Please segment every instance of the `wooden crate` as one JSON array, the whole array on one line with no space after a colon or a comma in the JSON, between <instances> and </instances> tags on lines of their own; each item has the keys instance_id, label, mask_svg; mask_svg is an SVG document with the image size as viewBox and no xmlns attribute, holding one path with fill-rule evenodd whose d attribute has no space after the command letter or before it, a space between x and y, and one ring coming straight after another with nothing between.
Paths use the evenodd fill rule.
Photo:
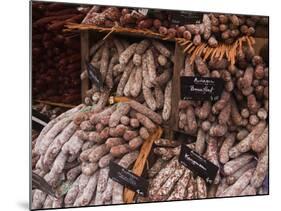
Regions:
<instances>
[{"instance_id":1,"label":"wooden crate","mask_svg":"<svg viewBox=\"0 0 281 211\"><path fill-rule=\"evenodd\" d=\"M180 99L180 72L183 67L184 69L184 63L185 55L180 45L174 40L163 40L163 38L155 36L145 35L141 33L117 32L113 32L110 34L122 37L126 37L131 41L137 41L146 38L152 38L161 40L163 42L168 42L173 44L175 49L174 54L174 65L173 69L172 86L173 93L172 98L172 106L171 117L169 121L163 123L163 126L165 137L172 139L174 137L174 133L177 132L186 133L178 128L178 122L179 118L177 114L178 114L178 103ZM102 32L92 29L81 30L81 72L85 71L85 61L90 59L89 56L89 51L92 45L96 42L102 39L108 35L108 31ZM258 32L255 38L256 42L254 46L255 50L259 54L264 47L264 46L268 44L268 29L264 27L258 29ZM88 78L87 78L82 81L81 90L82 101L85 98L87 89L90 89L90 84Z\"/></svg>"}]
</instances>

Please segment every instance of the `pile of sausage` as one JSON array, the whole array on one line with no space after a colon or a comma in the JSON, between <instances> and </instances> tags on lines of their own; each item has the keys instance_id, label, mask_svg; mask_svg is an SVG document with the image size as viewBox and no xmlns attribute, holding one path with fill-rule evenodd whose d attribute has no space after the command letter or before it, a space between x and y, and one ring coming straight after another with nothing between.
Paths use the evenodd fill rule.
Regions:
<instances>
[{"instance_id":1,"label":"pile of sausage","mask_svg":"<svg viewBox=\"0 0 281 211\"><path fill-rule=\"evenodd\" d=\"M171 113L172 76L173 68L173 48L156 40L150 39L145 39L138 42L129 43L123 39L112 37L105 41L100 40L91 47L90 52L91 59L90 64L101 72L101 79L105 88L109 88L117 96L124 96L129 97L147 105L152 110L161 113L164 120L169 120ZM87 96L85 100L85 104L96 104L99 100L101 93L93 83L93 87L87 91ZM82 79L86 77L89 73L85 70L81 75Z\"/></svg>"},{"instance_id":2,"label":"pile of sausage","mask_svg":"<svg viewBox=\"0 0 281 211\"><path fill-rule=\"evenodd\" d=\"M226 145L231 141L235 140L234 134L230 134L222 140L218 141L212 137L208 141L206 149L202 155L208 160L220 167L219 172L216 177L213 184L207 184L204 179L196 175L179 163L178 158L181 149L181 145L185 141L162 139L156 140L155 143L154 153L159 157L148 171L147 174L150 186L149 187L149 193L147 197L138 197L138 202L153 201L165 201L174 200L195 199L219 197L234 196L240 196L262 194L267 194L266 184L263 184L268 171L268 148L266 148L256 156L252 153L248 152L242 154L238 157L230 160L224 159L228 152ZM198 152L196 148L198 142L190 144L185 144L190 148Z\"/></svg>"},{"instance_id":3,"label":"pile of sausage","mask_svg":"<svg viewBox=\"0 0 281 211\"><path fill-rule=\"evenodd\" d=\"M267 120L268 116L268 69L263 61L262 57L255 55L252 49L245 48L239 52L236 65L232 65L225 59L215 59L208 61L204 61L199 56L195 60L195 65L189 64L189 56L186 55L185 66L180 76L190 76L213 77L224 79L224 89L219 100L214 102L208 101L189 101L181 100L178 105L179 109L179 118L178 127L182 130L190 134L199 134L201 129L205 132L209 132L211 136L219 137L223 136L228 132L239 132L245 136L252 131L255 126ZM239 141L243 138L239 136Z\"/></svg>"},{"instance_id":4,"label":"pile of sausage","mask_svg":"<svg viewBox=\"0 0 281 211\"><path fill-rule=\"evenodd\" d=\"M62 114L49 122L36 139L34 148L32 153L34 158L34 166L33 171L44 178L53 188L56 192L57 198L48 195L40 190L34 190L32 194L32 209L94 205L109 204L118 204L123 203L123 186L109 178L109 165L110 161L116 162L121 166L125 168L130 168L136 159L139 153L139 149L143 143L157 128L162 122L161 116L137 101L132 100L128 102L122 102L109 106L100 107L100 111L95 110L88 106L80 105Z\"/></svg>"},{"instance_id":5,"label":"pile of sausage","mask_svg":"<svg viewBox=\"0 0 281 211\"><path fill-rule=\"evenodd\" d=\"M179 119L178 128L188 134L196 136L195 151L207 158L220 168L219 173L216 178L214 184L223 185L227 191L215 195L218 196L235 196L247 193L250 195L256 194L261 187L268 171L268 74L268 69L260 56L255 55L253 49L245 48L239 52L236 65L230 65L228 61L224 59L218 60L214 59L205 63L200 57L196 58L194 66L189 64L189 58L187 55L184 69L180 75L187 76L218 77L223 79L225 83L225 87L219 100L214 102L208 101L193 101L181 100L179 103ZM179 151L173 149L169 149L170 153ZM247 172L247 176L243 176ZM159 148L157 152L159 155Z\"/></svg>"},{"instance_id":6,"label":"pile of sausage","mask_svg":"<svg viewBox=\"0 0 281 211\"><path fill-rule=\"evenodd\" d=\"M191 40L195 45L199 45L203 40L208 43L210 47L218 47L218 41L221 41L227 44L230 44L234 42L236 38L245 35L252 35L255 33L257 25L268 25L268 17L238 15L214 14L211 13L207 14L203 14L202 20L199 21L203 22L198 24L173 23L173 21L175 14L169 11L155 10L153 12L146 15L138 11L138 9L127 8L107 7L93 6L82 23L111 28L112 27L117 25L125 27L140 29L148 29L154 32L156 32L170 38L183 38L187 40Z\"/></svg>"},{"instance_id":7,"label":"pile of sausage","mask_svg":"<svg viewBox=\"0 0 281 211\"><path fill-rule=\"evenodd\" d=\"M155 177L151 178L149 192L148 201L161 201L180 200L202 198L207 198L207 189L205 181L201 177L197 176L195 177L191 171L180 164L177 157L174 158L167 162L167 161L162 164L162 160L157 160L154 166L153 165L153 170L160 170ZM155 169L160 161L163 166L161 169Z\"/></svg>"},{"instance_id":8,"label":"pile of sausage","mask_svg":"<svg viewBox=\"0 0 281 211\"><path fill-rule=\"evenodd\" d=\"M79 11L76 6L72 5L55 3L33 2L32 5L32 89L33 97L37 99L49 100L55 102L59 102L75 104L79 103L80 99L80 82L79 77L81 64L80 51L80 37L78 32L73 32L69 33L63 32L64 25L68 22L74 22L79 23L85 15L85 11Z\"/></svg>"}]
</instances>

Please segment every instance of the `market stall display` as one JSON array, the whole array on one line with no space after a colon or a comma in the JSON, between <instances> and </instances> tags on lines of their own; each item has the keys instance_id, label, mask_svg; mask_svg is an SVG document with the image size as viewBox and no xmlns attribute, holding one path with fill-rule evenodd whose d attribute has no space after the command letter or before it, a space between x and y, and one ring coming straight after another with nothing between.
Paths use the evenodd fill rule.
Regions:
<instances>
[{"instance_id":1,"label":"market stall display","mask_svg":"<svg viewBox=\"0 0 281 211\"><path fill-rule=\"evenodd\" d=\"M184 12L104 6L60 8L51 3L44 14L54 15L53 10L57 13L56 18L33 23L36 30L39 22L40 27L52 29L50 22L64 13L59 22L52 23L66 34L76 33L75 37L81 44L66 45L64 49L80 56L71 81L66 82L70 87L75 85L75 93L66 89L51 88L76 99L76 106L65 108L61 114L56 107L53 111L45 106L37 105L37 110L50 115L52 119L33 140L32 161L32 171L44 179L56 194L56 198L43 191L36 189L32 191L32 209L67 207L196 199L237 196L268 194L269 83L268 52L264 53L268 42L268 34L262 32L268 25L268 17L230 14L220 14L200 12ZM41 90L35 91L33 97L48 93ZM62 68L60 60L54 60L55 68ZM68 76L73 75L65 69L58 69ZM33 71L41 77L45 77L35 67ZM71 12L72 19L66 15ZM73 103L67 99L64 103Z\"/></svg>"}]
</instances>

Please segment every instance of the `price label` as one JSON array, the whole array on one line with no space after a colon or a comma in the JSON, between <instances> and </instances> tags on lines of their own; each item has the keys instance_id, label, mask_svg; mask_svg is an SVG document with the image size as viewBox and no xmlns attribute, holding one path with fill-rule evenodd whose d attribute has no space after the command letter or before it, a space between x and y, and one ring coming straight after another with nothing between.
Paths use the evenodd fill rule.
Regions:
<instances>
[{"instance_id":1,"label":"price label","mask_svg":"<svg viewBox=\"0 0 281 211\"><path fill-rule=\"evenodd\" d=\"M142 196L146 196L147 194L148 185L148 181L142 177L139 176L133 173L127 169L122 167L114 162L111 161L109 165L109 177L115 181L127 187Z\"/></svg>"},{"instance_id":2,"label":"price label","mask_svg":"<svg viewBox=\"0 0 281 211\"><path fill-rule=\"evenodd\" d=\"M219 99L223 90L224 86L224 82L221 78L201 77L181 77L180 81L181 85L181 99L186 100L208 100L215 101Z\"/></svg>"},{"instance_id":3,"label":"price label","mask_svg":"<svg viewBox=\"0 0 281 211\"><path fill-rule=\"evenodd\" d=\"M197 175L203 178L207 183L212 184L217 174L218 168L219 167L215 165L211 162L207 160L203 157L185 145L181 145L181 151L179 157L179 162Z\"/></svg>"}]
</instances>

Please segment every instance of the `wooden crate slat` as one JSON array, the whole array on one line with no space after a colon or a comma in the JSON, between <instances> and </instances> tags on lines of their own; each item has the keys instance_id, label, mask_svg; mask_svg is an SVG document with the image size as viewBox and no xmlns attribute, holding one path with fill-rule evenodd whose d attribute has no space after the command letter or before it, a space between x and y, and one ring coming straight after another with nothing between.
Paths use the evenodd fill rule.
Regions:
<instances>
[{"instance_id":1,"label":"wooden crate slat","mask_svg":"<svg viewBox=\"0 0 281 211\"><path fill-rule=\"evenodd\" d=\"M81 40L81 73L86 69L85 64L85 60L89 60L89 31L87 30L83 30L80 32ZM89 81L87 76L86 78L81 81L81 92L82 102L84 102L84 98L86 97L86 92L89 88Z\"/></svg>"},{"instance_id":2,"label":"wooden crate slat","mask_svg":"<svg viewBox=\"0 0 281 211\"><path fill-rule=\"evenodd\" d=\"M139 176L141 176L143 172L146 162L151 150L154 140L159 139L161 136L163 131L162 128L158 127L158 128L148 139L144 141L144 143L141 148L139 155L134 165L132 172ZM125 187L124 194L124 202L128 203L132 203L135 195L135 192L126 188Z\"/></svg>"},{"instance_id":3,"label":"wooden crate slat","mask_svg":"<svg viewBox=\"0 0 281 211\"><path fill-rule=\"evenodd\" d=\"M184 59L185 57L183 52L180 46L176 43L175 47L174 64L172 83L172 109L170 123L170 127L176 130L178 130L178 103L180 99L180 72L183 67L184 69Z\"/></svg>"}]
</instances>

